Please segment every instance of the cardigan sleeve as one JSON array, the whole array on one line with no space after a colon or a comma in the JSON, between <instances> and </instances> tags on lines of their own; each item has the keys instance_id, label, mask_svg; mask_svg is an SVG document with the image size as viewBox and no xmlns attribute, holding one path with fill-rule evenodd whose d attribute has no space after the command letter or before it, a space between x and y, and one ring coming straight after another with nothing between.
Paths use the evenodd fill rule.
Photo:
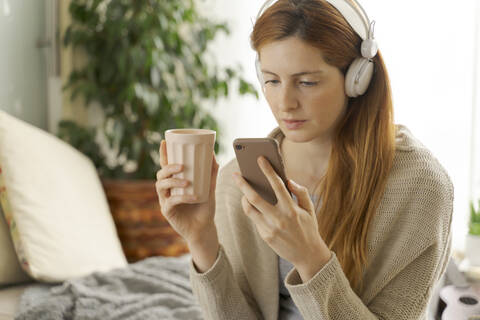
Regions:
<instances>
[{"instance_id":1,"label":"cardigan sleeve","mask_svg":"<svg viewBox=\"0 0 480 320\"><path fill-rule=\"evenodd\" d=\"M217 258L211 268L203 273L199 273L194 264L192 258L190 261L190 282L192 287L192 291L200 306L205 319L262 319L261 313L252 295L243 288L239 283L237 278L242 276L234 271L231 262L231 257L227 256L228 248L233 246L232 239L232 233L237 231L232 230L229 221L228 216L232 214L240 196L239 191L231 181L231 172L238 169L233 165L236 164L232 161L219 171L216 189L216 207L215 222L219 238L220 246Z\"/></svg>"},{"instance_id":2,"label":"cardigan sleeve","mask_svg":"<svg viewBox=\"0 0 480 320\"><path fill-rule=\"evenodd\" d=\"M231 265L222 245L220 244L219 252L216 260L210 269L203 273L199 273L194 264L192 258L190 261L190 281L192 286L192 290L200 305L205 319L232 319L232 315L235 315L235 319L262 319L259 312L253 307L254 305L248 295L244 294L235 280Z\"/></svg>"},{"instance_id":3,"label":"cardigan sleeve","mask_svg":"<svg viewBox=\"0 0 480 320\"><path fill-rule=\"evenodd\" d=\"M297 271L293 268L286 277L285 284L304 319L330 319L335 320L360 319L364 320L375 319L394 319L399 320L424 319L434 280L439 269L444 269L444 265L436 269L434 262L438 246L433 244L427 248L413 261L385 286L381 292L367 305L358 297L351 287L334 252L328 263L311 279L303 284Z\"/></svg>"},{"instance_id":4,"label":"cardigan sleeve","mask_svg":"<svg viewBox=\"0 0 480 320\"><path fill-rule=\"evenodd\" d=\"M305 319L330 319L334 320L371 319L393 319L397 320L426 319L427 307L435 285L445 271L451 252L451 223L453 207L453 187L449 180L440 181L430 181L417 190L418 194L423 194L407 201L414 204L410 208L416 216L427 214L430 219L430 225L422 225L410 222L408 235L391 234L387 237L393 237L398 241L421 241L416 238L420 231L427 241L417 249L403 250L395 253L395 261L404 261L403 267L391 274L384 275L384 279L389 279L366 305L354 291L345 275L337 257L333 250L330 260L307 282L303 284L296 268L292 269L285 279L285 286L289 291L294 302Z\"/></svg>"}]
</instances>

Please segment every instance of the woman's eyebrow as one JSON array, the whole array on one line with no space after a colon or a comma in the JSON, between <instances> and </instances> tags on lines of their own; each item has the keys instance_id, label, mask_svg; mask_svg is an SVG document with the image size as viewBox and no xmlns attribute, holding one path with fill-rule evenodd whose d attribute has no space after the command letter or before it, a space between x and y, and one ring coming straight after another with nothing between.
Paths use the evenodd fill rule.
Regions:
<instances>
[{"instance_id":1,"label":"woman's eyebrow","mask_svg":"<svg viewBox=\"0 0 480 320\"><path fill-rule=\"evenodd\" d=\"M291 77L295 77L303 75L311 74L324 73L324 71L323 70L319 70L317 71L305 71L297 73L290 75ZM279 76L278 75L270 71L261 69L263 70L260 70L264 73L273 74L271 75L277 76Z\"/></svg>"}]
</instances>

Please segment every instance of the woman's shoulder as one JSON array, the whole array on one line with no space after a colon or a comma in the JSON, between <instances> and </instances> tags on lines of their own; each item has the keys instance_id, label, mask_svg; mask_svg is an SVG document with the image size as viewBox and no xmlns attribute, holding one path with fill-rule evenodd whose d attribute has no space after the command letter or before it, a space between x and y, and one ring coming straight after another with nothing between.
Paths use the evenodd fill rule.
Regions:
<instances>
[{"instance_id":1,"label":"woman's shoulder","mask_svg":"<svg viewBox=\"0 0 480 320\"><path fill-rule=\"evenodd\" d=\"M422 142L416 138L408 127L402 124L395 124L395 142L396 150L403 152L409 152L420 149L426 149Z\"/></svg>"},{"instance_id":2,"label":"woman's shoulder","mask_svg":"<svg viewBox=\"0 0 480 320\"><path fill-rule=\"evenodd\" d=\"M421 184L421 181L428 181L437 185L449 189L453 197L453 185L450 177L446 169L428 148L417 138L413 134L405 125L397 124L395 126L396 133L395 140L396 151L393 166L391 171L392 179L399 179L403 184L407 180L411 181L413 180ZM416 184L417 188L420 185Z\"/></svg>"},{"instance_id":3,"label":"woman's shoulder","mask_svg":"<svg viewBox=\"0 0 480 320\"><path fill-rule=\"evenodd\" d=\"M395 228L400 229L408 229L410 233L420 237L435 237L440 232L445 236L447 235L452 215L454 195L454 187L447 171L429 149L422 144L405 126L397 125L396 145L397 147L392 168L388 177L384 195L380 208L388 221L397 221ZM409 215L402 225L395 217ZM382 221L385 218L379 217Z\"/></svg>"},{"instance_id":4,"label":"woman's shoulder","mask_svg":"<svg viewBox=\"0 0 480 320\"><path fill-rule=\"evenodd\" d=\"M397 245L402 247L399 251L408 249L412 252L421 252L426 246L438 241L445 242L449 236L453 210L454 190L451 180L446 170L428 148L423 145L405 126L396 125L396 149L394 161L388 177L383 196L378 208L378 213L372 222L371 241L371 250L376 252L378 243L389 242L393 237L399 241ZM376 253L381 255L388 253Z\"/></svg>"},{"instance_id":5,"label":"woman's shoulder","mask_svg":"<svg viewBox=\"0 0 480 320\"><path fill-rule=\"evenodd\" d=\"M429 263L428 267L440 269L445 266L444 261L439 259L450 254L451 227L453 212L454 188L448 173L439 161L427 147L419 141L405 125L396 125L396 146L394 162L389 174L382 199L370 225L368 241L368 265L364 279L382 279L386 284L385 277L389 280L397 276L401 270L413 270L418 267L420 262ZM436 276L441 271L436 271Z\"/></svg>"}]
</instances>

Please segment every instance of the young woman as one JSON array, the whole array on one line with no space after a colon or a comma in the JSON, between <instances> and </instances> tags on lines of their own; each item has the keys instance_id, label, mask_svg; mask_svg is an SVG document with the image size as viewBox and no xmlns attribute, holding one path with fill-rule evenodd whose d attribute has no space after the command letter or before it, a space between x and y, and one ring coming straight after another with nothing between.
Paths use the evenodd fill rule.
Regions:
<instances>
[{"instance_id":1,"label":"young woman","mask_svg":"<svg viewBox=\"0 0 480 320\"><path fill-rule=\"evenodd\" d=\"M279 142L289 182L286 187L267 161L258 163L275 191L278 201L274 207L260 197L241 176L235 158L225 165L217 176L218 166L214 158L209 202L192 205L190 196L170 196L170 188L186 186L189 182L170 177L183 169L167 163L165 143L161 145L161 169L157 175L157 189L162 211L172 226L188 243L192 256L190 275L193 290L207 319L426 319L427 306L435 285L445 270L451 251L451 222L453 203L453 187L447 172L426 147L419 142L405 126L394 124L390 85L385 65L373 39L373 25L359 5L351 0L281 0L267 2L254 26L250 41L258 56L256 64L263 91L278 125L268 136ZM290 198L287 188L295 195Z\"/></svg>"}]
</instances>

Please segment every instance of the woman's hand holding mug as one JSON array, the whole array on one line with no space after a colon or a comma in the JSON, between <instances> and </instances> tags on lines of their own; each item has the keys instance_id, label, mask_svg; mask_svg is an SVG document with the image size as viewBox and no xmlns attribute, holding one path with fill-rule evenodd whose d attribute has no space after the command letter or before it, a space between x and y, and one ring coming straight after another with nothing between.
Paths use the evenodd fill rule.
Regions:
<instances>
[{"instance_id":1,"label":"woman's hand holding mug","mask_svg":"<svg viewBox=\"0 0 480 320\"><path fill-rule=\"evenodd\" d=\"M215 207L215 196L216 182L219 166L213 153L213 159L211 169L211 174L209 196L207 202L195 203L197 196L188 194L175 195L171 195L171 188L186 188L193 182L185 179L173 178L171 175L182 172L184 168L182 164L167 164L167 150L165 140L162 140L160 147L160 161L161 169L157 173L157 177L156 188L162 213L175 231L186 240L190 247L195 246L212 235L212 230L216 234L216 228L214 223Z\"/></svg>"}]
</instances>

